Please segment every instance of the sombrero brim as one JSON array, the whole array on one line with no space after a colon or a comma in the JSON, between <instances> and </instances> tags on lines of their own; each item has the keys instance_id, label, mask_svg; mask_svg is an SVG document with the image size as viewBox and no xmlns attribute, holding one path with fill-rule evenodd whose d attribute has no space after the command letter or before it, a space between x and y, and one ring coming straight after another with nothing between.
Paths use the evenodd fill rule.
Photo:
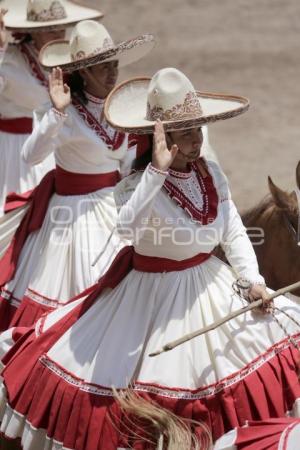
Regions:
<instances>
[{"instance_id":1,"label":"sombrero brim","mask_svg":"<svg viewBox=\"0 0 300 450\"><path fill-rule=\"evenodd\" d=\"M65 72L72 72L79 69L114 60L118 60L120 67L130 64L144 57L147 53L151 51L155 44L153 35L149 34L145 34L136 38L120 43L112 48L98 53L92 56L86 57L72 62L70 51L69 42L64 40L56 40L49 43L41 50L39 58L42 65L46 70L50 70L58 66Z\"/></svg>"},{"instance_id":2,"label":"sombrero brim","mask_svg":"<svg viewBox=\"0 0 300 450\"><path fill-rule=\"evenodd\" d=\"M149 134L154 132L155 121L150 121L146 119L147 100L148 87L150 82L150 78L136 78L127 81L115 87L106 99L104 112L106 119L113 128L130 133L141 134ZM245 112L249 107L249 100L243 97L230 95L211 93L197 92L203 113L201 116L173 121L162 121L165 131L173 131L193 128L221 120L225 120L239 115Z\"/></svg>"},{"instance_id":3,"label":"sombrero brim","mask_svg":"<svg viewBox=\"0 0 300 450\"><path fill-rule=\"evenodd\" d=\"M67 13L67 18L42 22L29 21L26 16L27 12L26 8L27 4L26 0L4 0L1 4L1 8L8 9L8 12L4 18L6 28L10 31L25 32L27 33L41 31L48 31L66 28L66 27L77 23L83 20L97 20L103 17L103 13L100 11L75 4L67 0L64 3Z\"/></svg>"}]
</instances>

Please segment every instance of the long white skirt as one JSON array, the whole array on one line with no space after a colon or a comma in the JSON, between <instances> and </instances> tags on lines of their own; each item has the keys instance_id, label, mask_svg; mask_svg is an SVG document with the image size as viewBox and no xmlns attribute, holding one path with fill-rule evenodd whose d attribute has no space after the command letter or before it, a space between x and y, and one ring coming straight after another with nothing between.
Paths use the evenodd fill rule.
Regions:
<instances>
[{"instance_id":1,"label":"long white skirt","mask_svg":"<svg viewBox=\"0 0 300 450\"><path fill-rule=\"evenodd\" d=\"M114 231L117 213L113 196L113 188L105 188L87 195L62 196L55 194L51 197L46 215L41 229L29 235L21 252L15 276L4 288L2 292L2 301L12 302L15 307L21 308L22 314L17 320L18 325L30 326L43 313L61 306L78 294L95 283L103 274L123 244L118 236Z\"/></svg>"},{"instance_id":2,"label":"long white skirt","mask_svg":"<svg viewBox=\"0 0 300 450\"><path fill-rule=\"evenodd\" d=\"M9 245L14 235L24 216L28 208L27 206L23 206L4 215L0 219L0 258L3 256Z\"/></svg>"},{"instance_id":3,"label":"long white skirt","mask_svg":"<svg viewBox=\"0 0 300 450\"><path fill-rule=\"evenodd\" d=\"M216 329L152 359L149 355L171 341L214 322L242 306L244 302L233 291L234 274L230 268L213 256L203 264L183 271L157 274L132 270L114 290L105 290L84 313L80 313L88 299L80 299L50 314L36 325L36 337L3 371L4 382L0 407L2 411L2 430L8 438L21 437L24 450L62 449L83 450L114 450L119 447L131 447L118 431L121 426L118 407L113 400L112 387L125 388L129 386L146 398L152 397L163 406L182 416L207 423L211 429L215 438L250 419L261 419L284 416L287 412L299 415L300 386L295 368L297 352L287 337L286 332L299 344L300 307L283 296L274 301L281 310L276 312L277 321L270 315L249 312L236 318ZM0 344L4 350L10 347L9 342L16 330L11 330L6 336L6 341ZM18 371L27 364L31 367L22 374ZM99 426L95 437L89 434ZM74 425L80 422L80 430ZM109 434L111 443L106 440Z\"/></svg>"},{"instance_id":4,"label":"long white skirt","mask_svg":"<svg viewBox=\"0 0 300 450\"><path fill-rule=\"evenodd\" d=\"M3 211L7 194L11 192L23 193L34 188L48 171L52 170L55 166L54 156L50 155L41 163L35 166L31 166L23 161L21 154L22 147L29 134L15 134L3 132L0 132L0 217L3 215L4 211Z\"/></svg>"}]
</instances>

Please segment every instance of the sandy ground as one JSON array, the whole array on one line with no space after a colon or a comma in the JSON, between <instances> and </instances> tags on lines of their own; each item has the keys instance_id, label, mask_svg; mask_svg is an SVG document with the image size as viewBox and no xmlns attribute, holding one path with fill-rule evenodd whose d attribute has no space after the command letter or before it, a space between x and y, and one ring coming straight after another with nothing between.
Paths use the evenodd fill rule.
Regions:
<instances>
[{"instance_id":1,"label":"sandy ground","mask_svg":"<svg viewBox=\"0 0 300 450\"><path fill-rule=\"evenodd\" d=\"M198 90L241 94L251 99L250 111L238 118L209 126L210 138L224 170L229 177L234 198L241 210L254 205L267 193L267 176L271 175L274 181L284 189L292 190L295 186L295 168L300 156L300 122L299 118L300 104L300 0L108 0L90 0L90 4L96 4L106 14L103 23L109 28L116 42L145 32L152 32L157 38L156 48L146 59L120 71L120 79L138 75L151 75L162 67L173 66L183 70L190 78Z\"/></svg>"}]
</instances>

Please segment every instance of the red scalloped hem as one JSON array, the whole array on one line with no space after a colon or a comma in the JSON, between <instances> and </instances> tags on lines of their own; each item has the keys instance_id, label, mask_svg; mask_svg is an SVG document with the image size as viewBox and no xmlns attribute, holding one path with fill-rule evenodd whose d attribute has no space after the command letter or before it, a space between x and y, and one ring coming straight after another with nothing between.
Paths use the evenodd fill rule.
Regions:
<instances>
[{"instance_id":1,"label":"red scalloped hem","mask_svg":"<svg viewBox=\"0 0 300 450\"><path fill-rule=\"evenodd\" d=\"M29 355L32 355L30 341L23 350L13 358L3 372L3 376L8 395L10 407L25 417L33 427L46 430L49 437L63 443L66 448L80 450L114 450L118 447L130 447L141 450L146 450L145 446L139 442L135 443L128 436L123 428L123 416L109 388L88 390L85 382L81 379L69 380L70 374L44 355L38 360L33 361L34 356L28 361ZM273 417L283 417L287 411L291 409L296 399L300 397L300 386L296 371L296 350L290 347L280 353L244 378L229 387L200 399L191 400L168 396L168 391L155 394L144 383L141 390L138 383L133 387L143 399L152 399L162 406L185 418L205 422L213 432L213 438L216 439L231 429L243 425L246 420L264 420ZM201 426L196 432L201 432ZM122 435L117 431L122 429Z\"/></svg>"}]
</instances>

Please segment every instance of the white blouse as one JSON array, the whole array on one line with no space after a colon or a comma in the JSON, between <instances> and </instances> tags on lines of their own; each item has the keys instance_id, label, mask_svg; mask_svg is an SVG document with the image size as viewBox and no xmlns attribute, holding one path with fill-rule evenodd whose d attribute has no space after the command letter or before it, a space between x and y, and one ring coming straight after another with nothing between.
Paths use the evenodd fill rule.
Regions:
<instances>
[{"instance_id":1,"label":"white blouse","mask_svg":"<svg viewBox=\"0 0 300 450\"><path fill-rule=\"evenodd\" d=\"M104 141L99 134L94 124L91 126L89 117L86 114L80 115L75 106L71 105L66 109L66 114L58 113L49 103L38 110L34 111L34 127L32 133L23 146L22 153L24 160L31 165L37 164L44 160L51 152L54 152L56 164L68 171L76 173L94 174L111 172L117 170L122 170L123 163L125 167L127 157L133 158L128 151L128 136L124 135L123 143L116 149L111 148L110 144ZM111 128L103 118L103 101L99 101L95 97L88 95L88 102L85 106L88 111L97 120L102 119L101 125L109 139L114 139L116 136L116 131Z\"/></svg>"},{"instance_id":2,"label":"white blouse","mask_svg":"<svg viewBox=\"0 0 300 450\"><path fill-rule=\"evenodd\" d=\"M27 59L21 51L21 46L9 44L5 49L0 49L0 117L7 118L11 118L24 117L31 118L33 114L33 110L37 108L49 100L47 89L43 85L40 80L33 75ZM35 59L36 63L47 80L47 76L38 63L38 53L32 43L25 44L31 57Z\"/></svg>"},{"instance_id":3,"label":"white blouse","mask_svg":"<svg viewBox=\"0 0 300 450\"><path fill-rule=\"evenodd\" d=\"M218 195L217 211L214 217L203 225L186 210L181 207L178 201L170 198L163 184L167 181L179 188L180 192L194 207L205 215L210 198L206 198L205 187L198 183L193 171L178 178L178 173L171 170L167 174L158 172L149 165L144 172L137 172L123 179L114 190L116 203L119 209L118 226L119 233L128 238L133 242L136 252L142 255L166 258L180 261L193 257L200 253L210 253L220 243L229 262L239 276L253 282L263 283L264 279L259 273L256 256L243 224L230 195L227 179L217 163L207 160L207 167Z\"/></svg>"}]
</instances>

